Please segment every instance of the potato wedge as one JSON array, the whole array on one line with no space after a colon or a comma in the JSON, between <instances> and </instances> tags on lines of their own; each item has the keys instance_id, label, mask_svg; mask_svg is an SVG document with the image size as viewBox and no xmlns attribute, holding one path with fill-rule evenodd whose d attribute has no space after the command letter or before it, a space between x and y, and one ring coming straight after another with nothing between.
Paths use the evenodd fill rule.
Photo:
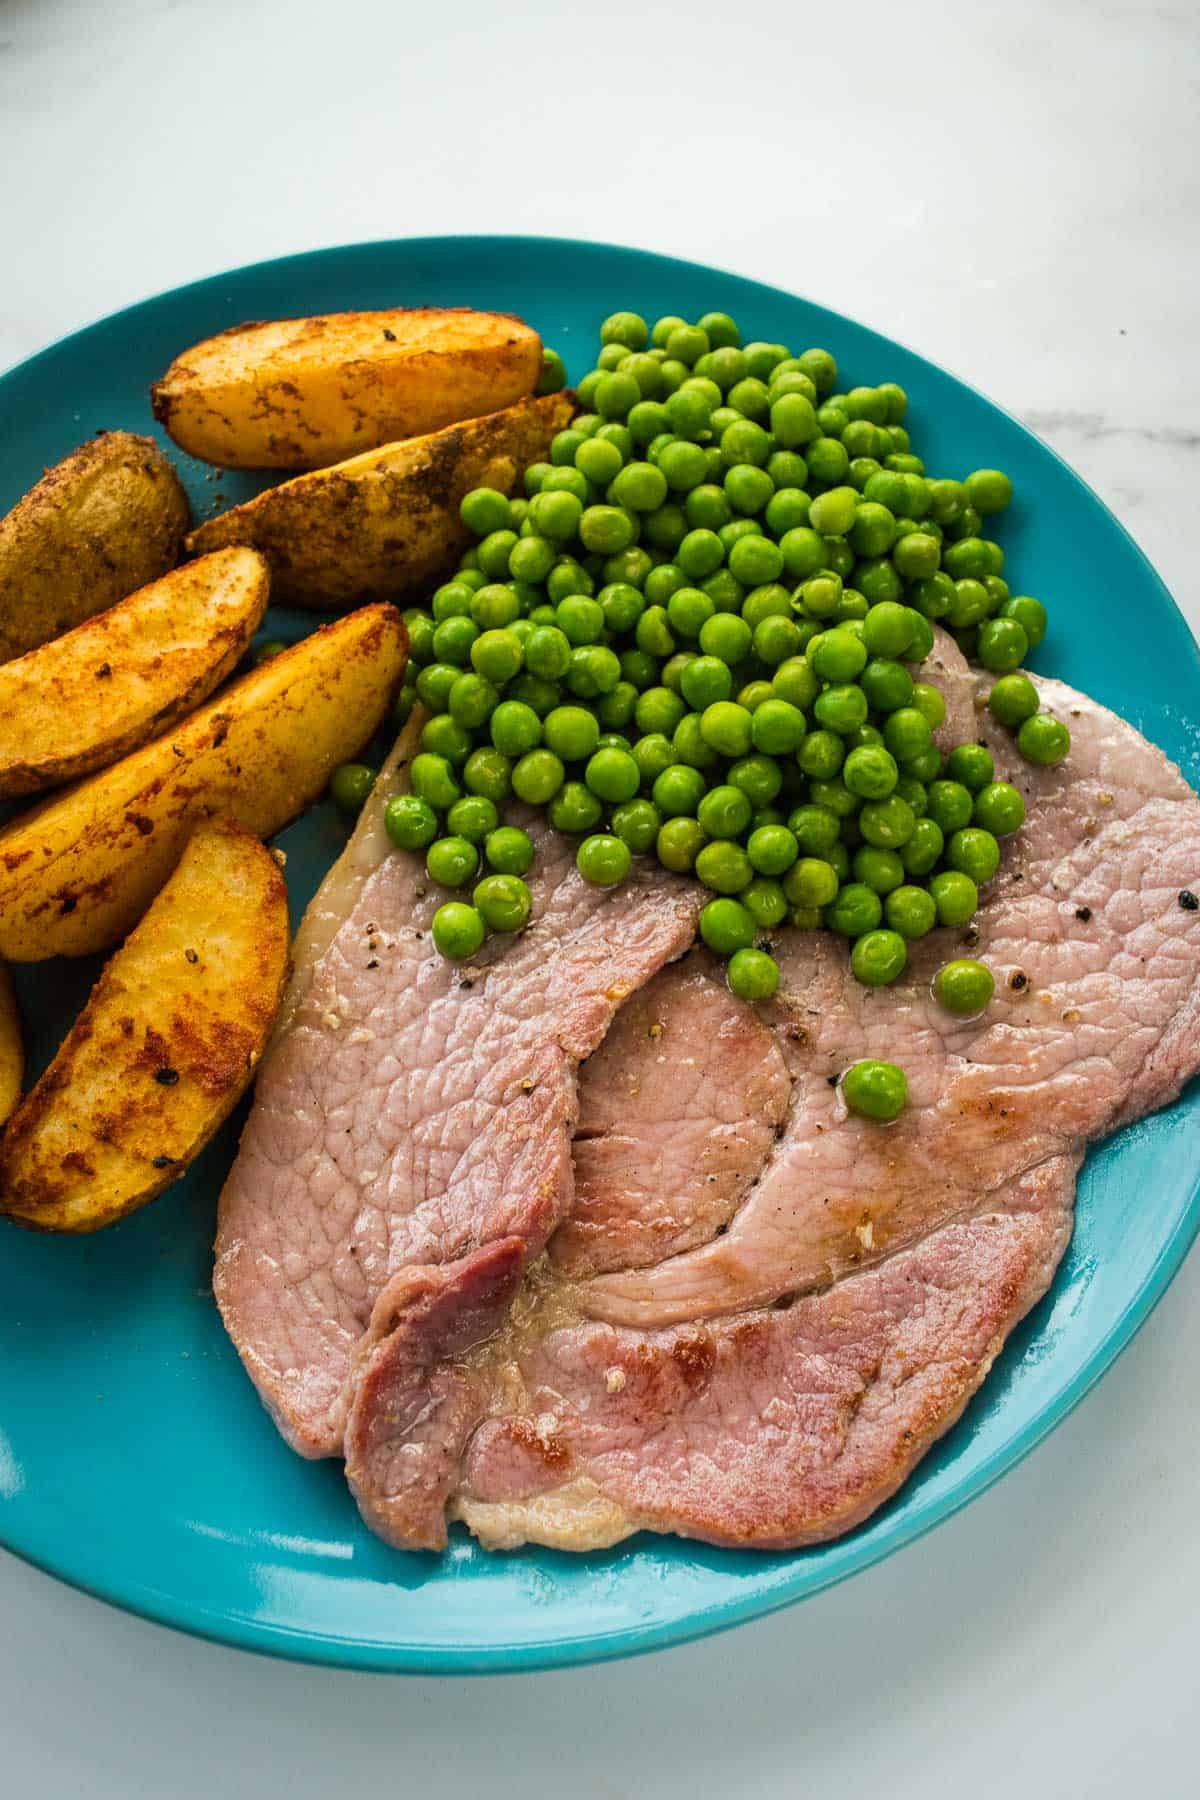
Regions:
<instances>
[{"instance_id":1,"label":"potato wedge","mask_svg":"<svg viewBox=\"0 0 1200 1800\"><path fill-rule=\"evenodd\" d=\"M391 606L377 603L322 629L243 676L172 730L112 766L35 805L0 832L0 958L16 962L105 950L126 935L166 879L198 819L225 816L261 837L273 835L323 789L334 767L357 752L378 726L405 665L407 637L403 621Z\"/></svg>"},{"instance_id":2,"label":"potato wedge","mask_svg":"<svg viewBox=\"0 0 1200 1800\"><path fill-rule=\"evenodd\" d=\"M108 765L196 708L234 668L262 619L269 593L269 573L264 558L246 547L217 552L171 572L59 638L0 667L0 799L34 793Z\"/></svg>"},{"instance_id":3,"label":"potato wedge","mask_svg":"<svg viewBox=\"0 0 1200 1800\"><path fill-rule=\"evenodd\" d=\"M4 966L0 964L0 1125L10 1115L19 1100L24 1072L24 1054L20 1020L10 974Z\"/></svg>"},{"instance_id":4,"label":"potato wedge","mask_svg":"<svg viewBox=\"0 0 1200 1800\"><path fill-rule=\"evenodd\" d=\"M534 392L542 367L542 343L536 332L514 316L456 308L397 309L344 313L236 326L183 352L151 391L154 414L178 445L195 456L227 468L313 470L397 440L433 432L448 424L497 411Z\"/></svg>"},{"instance_id":5,"label":"potato wedge","mask_svg":"<svg viewBox=\"0 0 1200 1800\"><path fill-rule=\"evenodd\" d=\"M187 541L197 554L235 543L254 545L268 558L275 598L323 608L349 604L368 594L396 598L427 587L448 569L471 540L457 513L462 496L475 486L488 485L508 493L523 467L547 454L552 437L568 423L576 408L572 394L564 392L523 400L508 409L406 442L391 444L325 470L296 477L202 524Z\"/></svg>"},{"instance_id":6,"label":"potato wedge","mask_svg":"<svg viewBox=\"0 0 1200 1800\"><path fill-rule=\"evenodd\" d=\"M123 431L103 432L52 467L0 522L0 663L23 654L102 611L174 567L191 517L187 500L174 469L153 440Z\"/></svg>"},{"instance_id":7,"label":"potato wedge","mask_svg":"<svg viewBox=\"0 0 1200 1800\"><path fill-rule=\"evenodd\" d=\"M131 935L108 962L80 1016L53 1061L17 1109L0 1142L0 1209L22 1224L53 1231L89 1232L113 1222L150 1200L181 1175L229 1114L252 1077L279 1007L290 960L286 886L275 858L253 835L224 820L212 820L197 826L175 871Z\"/></svg>"}]
</instances>

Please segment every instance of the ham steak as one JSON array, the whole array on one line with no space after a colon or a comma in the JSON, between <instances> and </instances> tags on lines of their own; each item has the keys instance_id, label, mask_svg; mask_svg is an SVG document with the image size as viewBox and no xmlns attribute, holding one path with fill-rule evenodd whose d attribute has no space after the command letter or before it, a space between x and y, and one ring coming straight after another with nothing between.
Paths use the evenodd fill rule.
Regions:
<instances>
[{"instance_id":1,"label":"ham steak","mask_svg":"<svg viewBox=\"0 0 1200 1800\"><path fill-rule=\"evenodd\" d=\"M1070 1235L1075 1176L1087 1142L1171 1099L1200 1062L1200 917L1179 899L1200 881L1200 804L1167 759L1109 712L1054 682L1040 682L1044 704L1070 721L1074 751L1060 770L1030 769L980 712L977 683L945 640L935 654L955 739L981 734L1027 797L1028 815L971 931L932 933L894 988L867 991L851 978L844 946L824 933L779 932L780 992L769 1006L738 1002L694 937L696 890L649 870L613 893L585 889L565 845L540 835L534 925L516 942L495 941L464 971L440 962L427 941L432 906L414 859L384 855L379 823L386 783L308 917L293 1012L269 1060L221 1209L216 1287L227 1325L280 1428L307 1454L341 1453L366 1522L399 1547L439 1547L454 1516L495 1549L530 1541L587 1550L645 1528L763 1549L808 1544L852 1528L892 1493L982 1382L1010 1330L1046 1290ZM872 1054L906 1067L911 1106L886 1128L848 1117L837 1083L847 1065ZM932 1001L929 982L942 960L969 949L996 971L997 997L979 1020L955 1020Z\"/></svg>"}]
</instances>

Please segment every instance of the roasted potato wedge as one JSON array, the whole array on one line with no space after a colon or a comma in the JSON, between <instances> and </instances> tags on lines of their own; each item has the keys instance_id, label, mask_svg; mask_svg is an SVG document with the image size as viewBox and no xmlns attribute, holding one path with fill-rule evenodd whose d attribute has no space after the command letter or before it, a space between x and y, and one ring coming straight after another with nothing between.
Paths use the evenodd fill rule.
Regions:
<instances>
[{"instance_id":1,"label":"roasted potato wedge","mask_svg":"<svg viewBox=\"0 0 1200 1800\"><path fill-rule=\"evenodd\" d=\"M151 391L155 415L182 449L209 462L231 468L309 470L325 467L366 450L505 408L535 390L542 368L542 343L536 332L513 316L467 309L395 309L247 324L232 328L183 352Z\"/></svg>"},{"instance_id":2,"label":"roasted potato wedge","mask_svg":"<svg viewBox=\"0 0 1200 1800\"><path fill-rule=\"evenodd\" d=\"M176 564L190 517L187 499L172 466L152 439L122 431L101 433L52 468L0 522L0 662L20 656L75 626L164 574Z\"/></svg>"},{"instance_id":3,"label":"roasted potato wedge","mask_svg":"<svg viewBox=\"0 0 1200 1800\"><path fill-rule=\"evenodd\" d=\"M80 1016L53 1061L12 1116L0 1145L0 1209L27 1226L54 1231L86 1233L113 1222L157 1195L186 1169L231 1111L251 1079L279 1006L289 966L288 895L277 861L253 835L230 823L215 819L197 826L175 871L131 935L109 961Z\"/></svg>"},{"instance_id":4,"label":"roasted potato wedge","mask_svg":"<svg viewBox=\"0 0 1200 1800\"><path fill-rule=\"evenodd\" d=\"M426 587L448 569L471 540L457 512L464 493L481 484L509 492L520 470L547 454L552 437L568 423L575 410L573 395L563 393L526 399L505 410L402 443L391 444L324 470L296 477L200 525L187 542L197 554L235 543L253 545L268 558L274 597L320 608L347 605L369 594L397 598Z\"/></svg>"},{"instance_id":5,"label":"roasted potato wedge","mask_svg":"<svg viewBox=\"0 0 1200 1800\"><path fill-rule=\"evenodd\" d=\"M262 619L269 593L269 573L264 559L251 549L237 548L218 552L171 572L59 638L0 667L0 799L33 793L106 766L198 707L233 669Z\"/></svg>"},{"instance_id":6,"label":"roasted potato wedge","mask_svg":"<svg viewBox=\"0 0 1200 1800\"><path fill-rule=\"evenodd\" d=\"M11 1114L20 1096L24 1070L23 1042L19 1015L11 979L7 968L0 964L0 1125Z\"/></svg>"},{"instance_id":7,"label":"roasted potato wedge","mask_svg":"<svg viewBox=\"0 0 1200 1800\"><path fill-rule=\"evenodd\" d=\"M314 633L237 680L171 731L21 815L0 833L0 958L18 962L105 950L126 935L170 873L193 826L203 817L225 816L261 837L273 835L325 787L333 768L359 750L379 724L404 667L408 639L403 622L392 606L376 603Z\"/></svg>"}]
</instances>

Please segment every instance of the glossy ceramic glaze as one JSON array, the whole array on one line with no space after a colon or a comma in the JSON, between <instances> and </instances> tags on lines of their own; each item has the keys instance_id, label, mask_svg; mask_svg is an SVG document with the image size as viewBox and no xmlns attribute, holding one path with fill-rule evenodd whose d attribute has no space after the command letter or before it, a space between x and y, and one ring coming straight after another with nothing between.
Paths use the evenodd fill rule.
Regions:
<instances>
[{"instance_id":1,"label":"glossy ceramic glaze","mask_svg":"<svg viewBox=\"0 0 1200 1800\"><path fill-rule=\"evenodd\" d=\"M277 1438L221 1329L210 1295L210 1247L217 1194L236 1139L237 1120L174 1190L139 1215L93 1239L53 1239L0 1228L0 1542L54 1573L124 1607L242 1647L373 1670L478 1672L563 1664L651 1649L733 1624L800 1598L866 1567L929 1529L1010 1468L1077 1402L1142 1323L1183 1259L1199 1223L1200 1105L1195 1093L1097 1149L1082 1171L1075 1238L1051 1293L1013 1337L979 1397L897 1498L860 1531L820 1550L764 1557L645 1537L582 1560L539 1550L490 1558L456 1530L446 1556L399 1556L362 1529L336 1464L303 1464ZM0 509L9 506L48 465L101 426L152 431L146 388L184 345L245 319L394 304L470 304L519 312L563 353L573 378L589 367L598 321L616 305L695 316L714 307L735 313L749 336L832 349L849 383L896 379L910 391L912 432L932 471L955 474L997 463L1013 475L1018 496L1001 530L1016 584L1050 604L1053 628L1036 662L1117 709L1199 777L1200 662L1188 629L1153 570L1107 509L1059 459L1006 414L945 372L875 333L803 300L728 274L638 251L553 240L456 238L366 244L260 264L153 299L83 330L0 378ZM96 973L91 961L17 971L35 1069L49 1057ZM345 838L343 823L323 804L281 836L296 918ZM178 458L198 517L262 485ZM313 618L275 610L270 634L298 637Z\"/></svg>"}]
</instances>

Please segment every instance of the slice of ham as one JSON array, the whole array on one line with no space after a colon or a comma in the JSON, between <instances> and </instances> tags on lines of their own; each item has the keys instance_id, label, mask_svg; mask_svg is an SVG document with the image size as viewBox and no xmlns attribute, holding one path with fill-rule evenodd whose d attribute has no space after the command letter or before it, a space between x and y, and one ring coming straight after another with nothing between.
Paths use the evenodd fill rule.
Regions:
<instances>
[{"instance_id":1,"label":"slice of ham","mask_svg":"<svg viewBox=\"0 0 1200 1800\"><path fill-rule=\"evenodd\" d=\"M1069 1237L1075 1174L1087 1141L1172 1099L1200 1063L1200 918L1179 896L1200 885L1200 804L1174 768L1130 727L1060 684L1041 683L1043 703L1069 720L1075 749L1063 770L1030 771L977 711L974 726L1026 791L1030 821L1007 855L973 932L938 932L916 949L908 978L891 989L866 991L851 978L844 947L826 936L779 933L782 998L732 1027L737 1056L717 1048L727 1021L704 1039L687 1021L720 1016L711 973L695 955L659 976L619 1024L583 1079L591 1130L577 1150L583 1204L526 1279L504 1330L456 1361L470 1401L447 1413L433 1505L405 1500L404 1430L388 1432L388 1375L356 1413L351 1469L363 1516L397 1543L431 1542L430 1517L441 1505L497 1549L529 1541L587 1550L647 1527L725 1544L785 1549L849 1530L888 1497L978 1388L1009 1331L1046 1290ZM698 1201L712 1139L694 1121L733 1118L772 1061L755 1034L768 1025L792 1088L782 1136L745 1116L729 1206ZM836 1083L846 1066L869 1054L905 1065L913 1104L898 1124L883 1128L847 1116ZM998 996L980 1020L955 1021L933 1002L928 985L941 960L971 951L995 968ZM471 1259L440 1271L439 1305L461 1280L465 1297L486 1273ZM682 1026L682 1065L643 1027L647 1012ZM638 1164L663 1171L664 1190L633 1205ZM621 1220L634 1211L630 1256L617 1254ZM431 1366L422 1379L433 1394L446 1370ZM710 1054L691 1064L692 1039ZM402 1520L421 1517L421 1539Z\"/></svg>"},{"instance_id":2,"label":"slice of ham","mask_svg":"<svg viewBox=\"0 0 1200 1800\"><path fill-rule=\"evenodd\" d=\"M214 1288L226 1326L282 1433L306 1456L339 1453L361 1342L389 1282L406 1271L453 1261L500 1239L519 1238L525 1256L536 1255L571 1203L577 1065L598 1046L620 1004L692 941L700 898L693 885L648 866L616 890L589 887L574 870L574 845L531 817L523 819L537 847L531 925L518 939L492 938L472 962L457 966L440 957L429 934L432 915L446 895L427 880L420 857L391 851L381 824L387 797L402 787L418 729L414 723L384 771L353 840L314 902L297 946L297 981L259 1077L255 1102L220 1203Z\"/></svg>"}]
</instances>

